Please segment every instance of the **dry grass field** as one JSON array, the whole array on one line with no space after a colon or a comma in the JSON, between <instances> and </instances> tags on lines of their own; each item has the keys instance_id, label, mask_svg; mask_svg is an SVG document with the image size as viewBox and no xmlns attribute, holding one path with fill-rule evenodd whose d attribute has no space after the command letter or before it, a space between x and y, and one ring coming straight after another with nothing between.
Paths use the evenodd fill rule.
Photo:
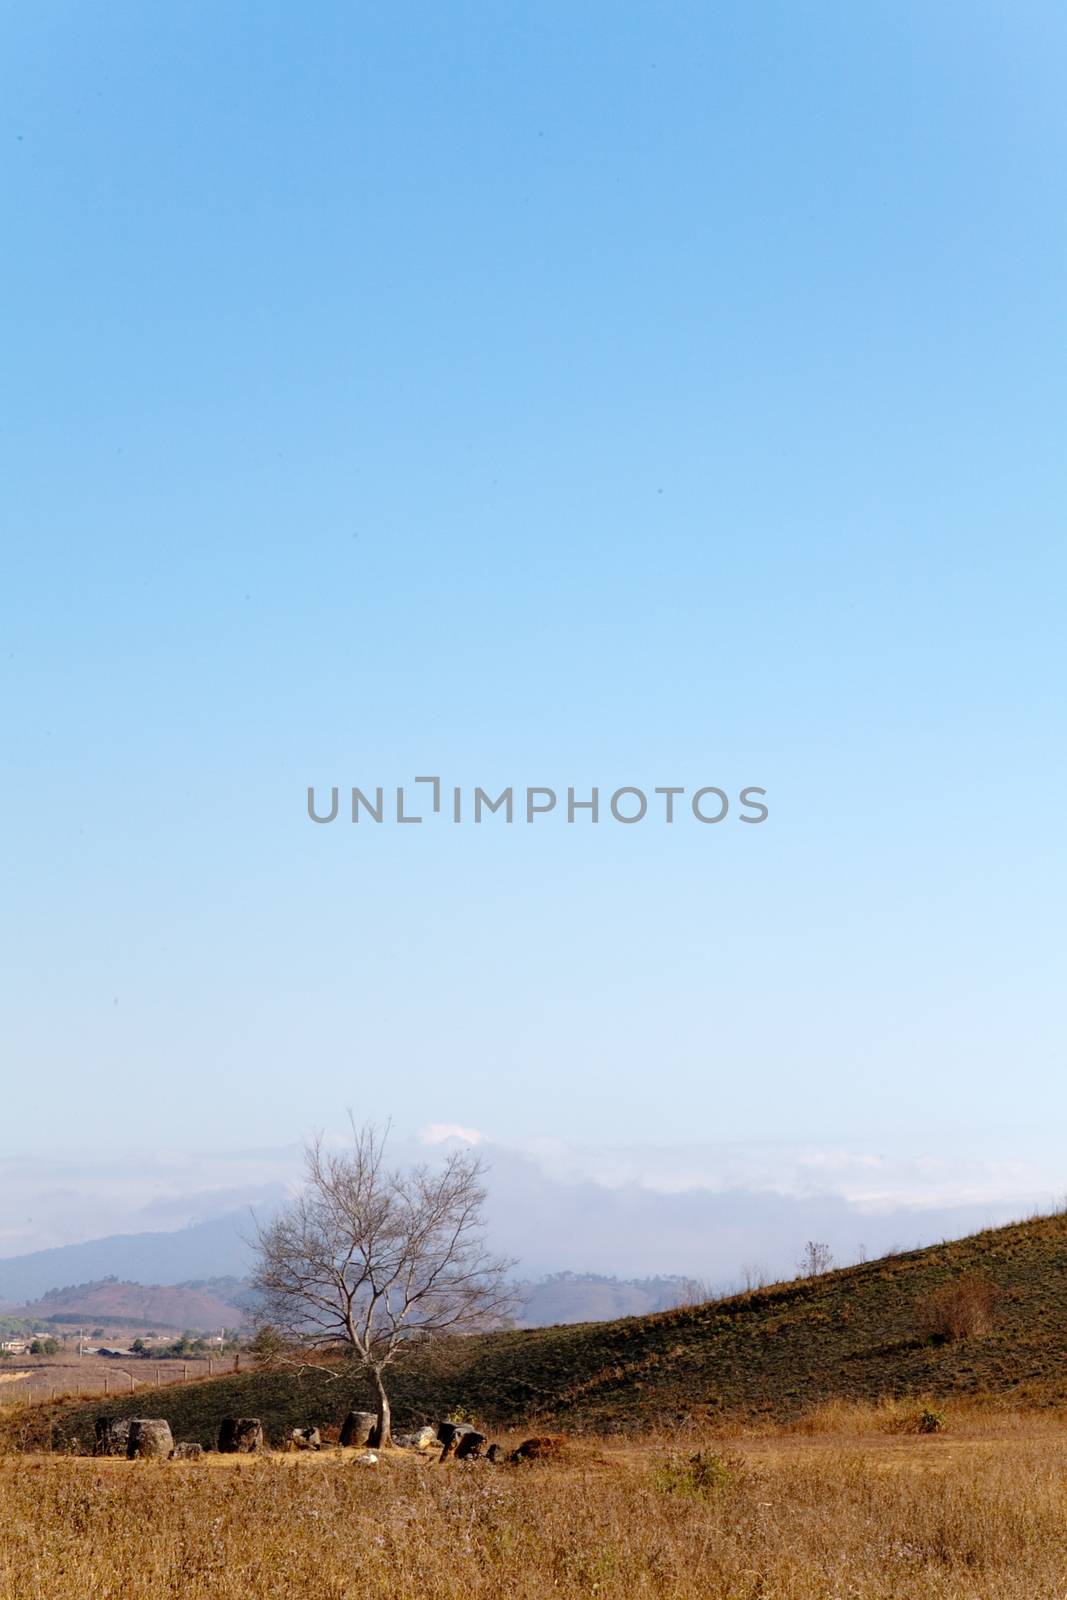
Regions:
<instances>
[{"instance_id":1,"label":"dry grass field","mask_svg":"<svg viewBox=\"0 0 1067 1600\"><path fill-rule=\"evenodd\" d=\"M284 1595L330 1600L383 1596L406 1600L483 1596L536 1600L557 1595L695 1600L1061 1600L1067 1592L1067 1426L1059 1417L974 1409L950 1421L950 1430L926 1436L912 1431L915 1412L893 1402L871 1407L831 1406L785 1431L731 1432L624 1444L581 1439L562 1462L513 1467L429 1462L395 1451L369 1467L348 1452L246 1458L209 1456L189 1464L25 1455L0 1460L0 1593L4 1600L162 1600L247 1600Z\"/></svg>"},{"instance_id":2,"label":"dry grass field","mask_svg":"<svg viewBox=\"0 0 1067 1600\"><path fill-rule=\"evenodd\" d=\"M0 1600L255 1600L282 1595L321 1600L584 1596L615 1600L1067 1600L1067 1213L960 1241L652 1317L459 1338L413 1356L395 1371L394 1417L402 1429L449 1414L492 1420L491 1434L562 1432L571 1440L562 1460L518 1466L429 1461L395 1450L371 1467L350 1451L134 1462L87 1455L98 1415L167 1417L176 1439L213 1444L223 1415L259 1417L273 1446L310 1422L336 1435L346 1411L368 1399L361 1374L333 1364L266 1367L101 1398L0 1406ZM989 1304L964 1328L931 1328L930 1313L971 1283L983 1285Z\"/></svg>"},{"instance_id":3,"label":"dry grass field","mask_svg":"<svg viewBox=\"0 0 1067 1600\"><path fill-rule=\"evenodd\" d=\"M187 1379L194 1380L208 1375L207 1359L170 1359L128 1362L65 1351L53 1356L19 1357L0 1365L0 1417L5 1409L30 1401L45 1401L51 1398L87 1396L120 1398ZM214 1361L216 1372L232 1362L232 1357Z\"/></svg>"}]
</instances>

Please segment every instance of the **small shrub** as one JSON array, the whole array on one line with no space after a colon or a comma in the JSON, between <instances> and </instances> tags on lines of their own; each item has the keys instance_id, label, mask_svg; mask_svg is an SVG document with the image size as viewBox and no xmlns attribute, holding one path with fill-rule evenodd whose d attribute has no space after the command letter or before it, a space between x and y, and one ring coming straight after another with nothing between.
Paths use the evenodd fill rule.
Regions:
<instances>
[{"instance_id":1,"label":"small shrub","mask_svg":"<svg viewBox=\"0 0 1067 1600\"><path fill-rule=\"evenodd\" d=\"M452 1423L478 1427L481 1431L481 1420L470 1410L463 1407L454 1407L449 1410L447 1420Z\"/></svg>"},{"instance_id":2,"label":"small shrub","mask_svg":"<svg viewBox=\"0 0 1067 1600\"><path fill-rule=\"evenodd\" d=\"M946 1343L981 1334L988 1330L999 1295L997 1288L990 1280L978 1274L970 1274L944 1284L929 1294L918 1306L919 1327L924 1337L935 1343Z\"/></svg>"},{"instance_id":3,"label":"small shrub","mask_svg":"<svg viewBox=\"0 0 1067 1600\"><path fill-rule=\"evenodd\" d=\"M714 1451L699 1451L690 1457L672 1456L654 1468L651 1475L654 1486L662 1493L683 1495L699 1498L705 1498L728 1487L735 1479L737 1471L735 1464Z\"/></svg>"},{"instance_id":4,"label":"small shrub","mask_svg":"<svg viewBox=\"0 0 1067 1600\"><path fill-rule=\"evenodd\" d=\"M942 1412L931 1409L924 1409L917 1420L916 1431L922 1434L930 1434L943 1431L946 1425L946 1419Z\"/></svg>"}]
</instances>

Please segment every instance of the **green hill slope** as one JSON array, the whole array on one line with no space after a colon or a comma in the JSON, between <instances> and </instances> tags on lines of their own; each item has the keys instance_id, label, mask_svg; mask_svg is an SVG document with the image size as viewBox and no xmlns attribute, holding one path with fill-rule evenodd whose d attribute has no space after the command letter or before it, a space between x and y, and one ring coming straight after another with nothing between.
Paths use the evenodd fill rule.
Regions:
<instances>
[{"instance_id":1,"label":"green hill slope","mask_svg":"<svg viewBox=\"0 0 1067 1600\"><path fill-rule=\"evenodd\" d=\"M396 1426L432 1418L458 1407L502 1426L539 1424L600 1430L639 1427L645 1420L742 1414L786 1418L832 1396L871 1400L881 1395L1011 1393L1051 1400L1067 1397L1067 1215L1057 1214L914 1252L706 1304L623 1321L538 1329L456 1340L394 1373ZM166 1389L150 1397L150 1413L169 1417L177 1437L212 1442L219 1417L229 1413L261 1416L275 1441L298 1423L336 1424L352 1404L369 1402L368 1388L355 1373L330 1374L310 1367L300 1372L256 1372ZM922 1336L921 1309L940 1286L977 1273L994 1283L999 1295L988 1332L937 1344ZM54 1427L55 1442L90 1438L97 1405L41 1410L37 1432ZM112 1415L145 1413L144 1395L109 1407Z\"/></svg>"}]
</instances>

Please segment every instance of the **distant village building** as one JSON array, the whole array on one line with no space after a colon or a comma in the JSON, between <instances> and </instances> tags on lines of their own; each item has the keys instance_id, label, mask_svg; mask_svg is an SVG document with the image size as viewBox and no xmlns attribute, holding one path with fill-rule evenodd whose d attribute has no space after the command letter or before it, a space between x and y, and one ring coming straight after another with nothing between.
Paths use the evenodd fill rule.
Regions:
<instances>
[{"instance_id":1,"label":"distant village building","mask_svg":"<svg viewBox=\"0 0 1067 1600\"><path fill-rule=\"evenodd\" d=\"M0 1353L14 1355L24 1355L28 1352L29 1346L29 1341L22 1339L14 1339L0 1342Z\"/></svg>"}]
</instances>

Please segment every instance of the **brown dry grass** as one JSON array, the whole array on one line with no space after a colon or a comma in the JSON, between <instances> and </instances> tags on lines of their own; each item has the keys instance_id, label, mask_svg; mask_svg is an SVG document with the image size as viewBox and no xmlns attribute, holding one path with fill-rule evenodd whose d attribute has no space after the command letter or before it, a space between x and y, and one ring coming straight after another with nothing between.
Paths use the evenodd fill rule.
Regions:
<instances>
[{"instance_id":1,"label":"brown dry grass","mask_svg":"<svg viewBox=\"0 0 1067 1600\"><path fill-rule=\"evenodd\" d=\"M1029 1436L1039 1435L1062 1436L1067 1422L1067 1409L1062 1406L1026 1411L992 1395L953 1400L947 1407L943 1398L931 1394L906 1397L884 1397L872 1402L835 1399L816 1406L779 1430L769 1426L762 1431L804 1436L846 1435L856 1437L891 1434L916 1434L924 1413L943 1414L953 1438L992 1439L1024 1433Z\"/></svg>"},{"instance_id":2,"label":"brown dry grass","mask_svg":"<svg viewBox=\"0 0 1067 1600\"><path fill-rule=\"evenodd\" d=\"M705 1440L695 1467L696 1442L576 1446L565 1463L516 1469L424 1463L398 1453L369 1468L342 1452L245 1460L213 1457L191 1464L12 1456L0 1463L0 1595L5 1600L161 1600L251 1600L283 1594L322 1600L383 1596L414 1600L504 1595L529 1600L560 1594L674 1600L1059 1600L1067 1587L1067 1434L1050 1420L1003 1416L1003 1428L983 1437L977 1415L966 1436L891 1434L840 1414L821 1431Z\"/></svg>"},{"instance_id":3,"label":"brown dry grass","mask_svg":"<svg viewBox=\"0 0 1067 1600\"><path fill-rule=\"evenodd\" d=\"M53 1356L19 1358L15 1364L0 1363L0 1412L18 1404L46 1401L51 1397L70 1399L84 1398L98 1400L106 1395L119 1400L129 1393L201 1379L208 1374L208 1362L201 1358L122 1361L90 1355L79 1356L68 1350ZM224 1370L222 1357L215 1360L215 1371Z\"/></svg>"}]
</instances>

